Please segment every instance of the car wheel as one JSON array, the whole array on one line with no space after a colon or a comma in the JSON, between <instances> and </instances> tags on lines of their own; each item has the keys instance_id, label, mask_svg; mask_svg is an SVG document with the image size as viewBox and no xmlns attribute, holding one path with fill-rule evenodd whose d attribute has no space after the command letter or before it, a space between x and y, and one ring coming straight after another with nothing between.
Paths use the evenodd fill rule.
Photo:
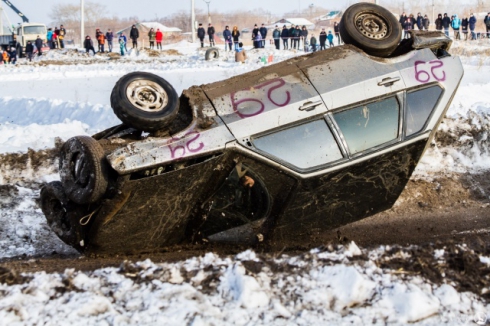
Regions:
<instances>
[{"instance_id":1,"label":"car wheel","mask_svg":"<svg viewBox=\"0 0 490 326\"><path fill-rule=\"evenodd\" d=\"M164 79L154 74L143 72L133 72L124 76L117 82L112 91L111 96L111 105L115 114L122 122L131 127L139 130L148 131L156 131L161 130L168 126L177 115L179 107L179 99L174 87Z\"/></svg>"},{"instance_id":2,"label":"car wheel","mask_svg":"<svg viewBox=\"0 0 490 326\"><path fill-rule=\"evenodd\" d=\"M387 57L395 50L401 39L401 27L395 16L385 8L371 3L358 3L351 6L344 12L339 25L339 31L344 43L356 46L364 51L368 54L381 57Z\"/></svg>"},{"instance_id":3,"label":"car wheel","mask_svg":"<svg viewBox=\"0 0 490 326\"><path fill-rule=\"evenodd\" d=\"M66 195L69 199L78 204L87 204L96 202L105 194L108 184L108 168L103 149L97 141L91 137L87 136L77 136L66 141L61 148L59 167L61 180Z\"/></svg>"},{"instance_id":4,"label":"car wheel","mask_svg":"<svg viewBox=\"0 0 490 326\"><path fill-rule=\"evenodd\" d=\"M40 197L41 209L46 217L47 223L60 239L66 243L72 245L77 244L78 236L77 237L76 227L73 223L74 221L70 220L67 208L67 200L61 182L55 181L44 186L41 190Z\"/></svg>"},{"instance_id":5,"label":"car wheel","mask_svg":"<svg viewBox=\"0 0 490 326\"><path fill-rule=\"evenodd\" d=\"M205 60L207 61L219 58L219 49L215 48L211 48L207 50L205 54Z\"/></svg>"}]
</instances>

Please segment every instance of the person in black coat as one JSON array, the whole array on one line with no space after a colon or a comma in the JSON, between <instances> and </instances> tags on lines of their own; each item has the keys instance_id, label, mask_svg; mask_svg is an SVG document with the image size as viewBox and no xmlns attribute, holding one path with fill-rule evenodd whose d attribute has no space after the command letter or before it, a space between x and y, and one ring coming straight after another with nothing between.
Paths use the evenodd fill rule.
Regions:
<instances>
[{"instance_id":1,"label":"person in black coat","mask_svg":"<svg viewBox=\"0 0 490 326\"><path fill-rule=\"evenodd\" d=\"M285 24L281 32L281 37L283 41L283 45L285 51L286 50L288 49L288 45L289 31L286 26Z\"/></svg>"},{"instance_id":2,"label":"person in black coat","mask_svg":"<svg viewBox=\"0 0 490 326\"><path fill-rule=\"evenodd\" d=\"M215 46L214 36L215 34L215 29L210 22L208 25L207 33L209 38L210 46Z\"/></svg>"},{"instance_id":3,"label":"person in black coat","mask_svg":"<svg viewBox=\"0 0 490 326\"><path fill-rule=\"evenodd\" d=\"M86 53L89 54L89 51L92 50L94 55L95 55L95 50L93 44L93 42L89 35L87 35L85 40L84 43L84 48L86 49Z\"/></svg>"},{"instance_id":4,"label":"person in black coat","mask_svg":"<svg viewBox=\"0 0 490 326\"><path fill-rule=\"evenodd\" d=\"M137 48L137 40L139 37L139 30L135 27L137 26L133 25L130 31L130 37L132 41L133 47L133 48Z\"/></svg>"},{"instance_id":5,"label":"person in black coat","mask_svg":"<svg viewBox=\"0 0 490 326\"><path fill-rule=\"evenodd\" d=\"M423 22L423 24L424 30L428 31L428 29L429 31L430 21L427 15L424 15Z\"/></svg>"},{"instance_id":6,"label":"person in black coat","mask_svg":"<svg viewBox=\"0 0 490 326\"><path fill-rule=\"evenodd\" d=\"M449 36L449 28L451 24L451 20L448 16L447 13L445 13L443 18L442 19L442 25L444 29L446 36L450 37Z\"/></svg>"},{"instance_id":7,"label":"person in black coat","mask_svg":"<svg viewBox=\"0 0 490 326\"><path fill-rule=\"evenodd\" d=\"M37 49L38 53L38 56L41 56L42 54L42 50L43 42L39 35L38 35L35 41L35 45Z\"/></svg>"},{"instance_id":8,"label":"person in black coat","mask_svg":"<svg viewBox=\"0 0 490 326\"><path fill-rule=\"evenodd\" d=\"M436 30L441 31L442 31L442 14L438 14L438 18L435 20L435 24Z\"/></svg>"},{"instance_id":9,"label":"person in black coat","mask_svg":"<svg viewBox=\"0 0 490 326\"><path fill-rule=\"evenodd\" d=\"M292 24L288 31L288 33L290 40L290 48L292 49L294 48L293 44L294 40L295 28Z\"/></svg>"},{"instance_id":10,"label":"person in black coat","mask_svg":"<svg viewBox=\"0 0 490 326\"><path fill-rule=\"evenodd\" d=\"M263 22L259 31L262 37L262 48L266 47L265 46L266 39L267 33L268 32L267 28L266 28L264 23Z\"/></svg>"},{"instance_id":11,"label":"person in black coat","mask_svg":"<svg viewBox=\"0 0 490 326\"><path fill-rule=\"evenodd\" d=\"M403 25L404 25L407 18L407 16L405 12L404 12L400 15L399 22L403 29Z\"/></svg>"},{"instance_id":12,"label":"person in black coat","mask_svg":"<svg viewBox=\"0 0 490 326\"><path fill-rule=\"evenodd\" d=\"M200 23L198 28L197 31L197 37L200 39L201 47L204 47L204 39L206 34L205 30L202 25L202 23Z\"/></svg>"},{"instance_id":13,"label":"person in black coat","mask_svg":"<svg viewBox=\"0 0 490 326\"><path fill-rule=\"evenodd\" d=\"M334 30L335 36L336 36L338 41L338 45L340 45L342 41L341 39L340 32L340 28L338 22L335 22L334 25Z\"/></svg>"},{"instance_id":14,"label":"person in black coat","mask_svg":"<svg viewBox=\"0 0 490 326\"><path fill-rule=\"evenodd\" d=\"M30 42L32 41L28 41L26 45L26 55L28 60L31 61L32 61L33 51L34 53L34 45Z\"/></svg>"},{"instance_id":15,"label":"person in black coat","mask_svg":"<svg viewBox=\"0 0 490 326\"><path fill-rule=\"evenodd\" d=\"M257 25L258 24L255 24L253 29L252 32L252 39L254 46L254 48L258 48L256 41L257 36L260 32L260 30Z\"/></svg>"},{"instance_id":16,"label":"person in black coat","mask_svg":"<svg viewBox=\"0 0 490 326\"><path fill-rule=\"evenodd\" d=\"M469 22L467 17L464 17L461 22L462 32L464 36L464 39L467 40L468 34L468 28Z\"/></svg>"},{"instance_id":17,"label":"person in black coat","mask_svg":"<svg viewBox=\"0 0 490 326\"><path fill-rule=\"evenodd\" d=\"M319 35L320 49L321 50L325 50L326 48L327 32L326 34L325 28L322 28L322 30Z\"/></svg>"}]
</instances>

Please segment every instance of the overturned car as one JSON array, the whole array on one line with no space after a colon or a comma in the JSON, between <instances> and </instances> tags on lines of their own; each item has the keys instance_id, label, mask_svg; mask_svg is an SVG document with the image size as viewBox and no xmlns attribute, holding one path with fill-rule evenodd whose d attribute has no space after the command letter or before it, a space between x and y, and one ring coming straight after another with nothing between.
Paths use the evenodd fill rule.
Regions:
<instances>
[{"instance_id":1,"label":"overturned car","mask_svg":"<svg viewBox=\"0 0 490 326\"><path fill-rule=\"evenodd\" d=\"M179 98L171 85L162 78L148 73L132 73L122 77L115 86L111 95L111 103L115 113L124 123L90 137L84 136L71 138L63 145L60 155L60 181L47 184L41 191L41 206L50 226L61 239L81 251L93 253L128 253L153 251L177 244L210 242L253 245L262 242L276 248L307 242L313 245L322 242L322 232L369 216L392 207L404 188L425 149L429 144L457 89L463 75L460 59L447 54L452 42L441 33L412 31L412 38L401 42L400 26L392 14L377 5L362 3L347 8L341 22L341 32L346 45L298 57L223 81L189 88Z\"/></svg>"}]
</instances>

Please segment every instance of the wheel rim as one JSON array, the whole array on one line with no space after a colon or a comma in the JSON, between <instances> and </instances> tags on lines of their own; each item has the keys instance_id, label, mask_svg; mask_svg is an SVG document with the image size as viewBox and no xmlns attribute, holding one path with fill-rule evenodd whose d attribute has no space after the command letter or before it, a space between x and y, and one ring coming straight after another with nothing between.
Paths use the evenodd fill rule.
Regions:
<instances>
[{"instance_id":1,"label":"wheel rim","mask_svg":"<svg viewBox=\"0 0 490 326\"><path fill-rule=\"evenodd\" d=\"M154 82L146 80L138 80L130 83L127 88L126 93L129 100L134 106L143 111L150 112L155 112L162 111L168 103L168 97L166 92L161 86Z\"/></svg>"},{"instance_id":2,"label":"wheel rim","mask_svg":"<svg viewBox=\"0 0 490 326\"><path fill-rule=\"evenodd\" d=\"M355 20L355 25L357 30L365 36L370 39L375 40L381 40L386 38L388 34L388 24L384 18L372 13L365 13L357 16Z\"/></svg>"},{"instance_id":3,"label":"wheel rim","mask_svg":"<svg viewBox=\"0 0 490 326\"><path fill-rule=\"evenodd\" d=\"M83 153L76 153L78 154L74 155L71 163L71 172L76 183L81 186L84 187L88 184L90 175L90 171L89 173L90 168L88 163L85 158L85 154Z\"/></svg>"}]
</instances>

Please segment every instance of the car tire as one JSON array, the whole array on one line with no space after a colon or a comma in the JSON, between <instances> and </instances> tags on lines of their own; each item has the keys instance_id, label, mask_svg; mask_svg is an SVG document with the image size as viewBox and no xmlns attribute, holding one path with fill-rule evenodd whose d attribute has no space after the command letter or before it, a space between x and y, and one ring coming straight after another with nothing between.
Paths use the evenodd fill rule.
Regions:
<instances>
[{"instance_id":1,"label":"car tire","mask_svg":"<svg viewBox=\"0 0 490 326\"><path fill-rule=\"evenodd\" d=\"M45 216L48 224L53 232L64 242L73 246L79 244L78 237L77 226L75 225L73 220L69 218L69 214L67 208L68 204L66 196L63 189L62 183L58 181L50 182L41 189L40 198L40 203L41 209Z\"/></svg>"},{"instance_id":2,"label":"car tire","mask_svg":"<svg viewBox=\"0 0 490 326\"><path fill-rule=\"evenodd\" d=\"M370 55L381 57L388 57L396 48L401 40L402 30L400 25L395 16L388 10L380 6L369 3L358 3L349 7L344 13L339 24L339 32L345 44L351 44L359 48Z\"/></svg>"},{"instance_id":3,"label":"car tire","mask_svg":"<svg viewBox=\"0 0 490 326\"><path fill-rule=\"evenodd\" d=\"M156 131L161 130L168 126L177 115L179 107L179 99L175 90L171 84L164 79L154 74L143 72L133 72L122 77L115 85L111 94L111 105L116 116L126 125L139 130L148 131Z\"/></svg>"},{"instance_id":4,"label":"car tire","mask_svg":"<svg viewBox=\"0 0 490 326\"><path fill-rule=\"evenodd\" d=\"M96 202L102 198L106 191L108 184L108 165L102 148L96 140L88 136L76 136L66 141L61 148L59 167L61 182L68 199L78 204L88 204Z\"/></svg>"},{"instance_id":5,"label":"car tire","mask_svg":"<svg viewBox=\"0 0 490 326\"><path fill-rule=\"evenodd\" d=\"M217 48L211 48L207 50L205 54L205 60L207 61L220 58L219 57L219 49Z\"/></svg>"}]
</instances>

